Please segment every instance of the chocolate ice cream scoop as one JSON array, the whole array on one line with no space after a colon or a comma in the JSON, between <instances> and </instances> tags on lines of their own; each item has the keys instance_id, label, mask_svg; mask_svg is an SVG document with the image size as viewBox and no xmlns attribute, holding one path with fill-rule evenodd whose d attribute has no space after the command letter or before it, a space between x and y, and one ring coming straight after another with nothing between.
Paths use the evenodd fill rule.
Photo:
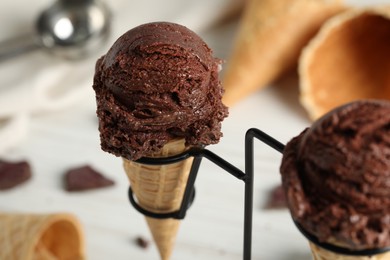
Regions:
<instances>
[{"instance_id":1,"label":"chocolate ice cream scoop","mask_svg":"<svg viewBox=\"0 0 390 260\"><path fill-rule=\"evenodd\" d=\"M227 115L227 108L222 104L221 99L223 91L218 76L221 63L219 59L214 58L210 49L202 39L193 32L185 27L177 24L162 22L141 25L128 31L117 40L105 56L97 61L93 87L96 93L101 141L102 149L127 159L134 160L146 155L156 152L168 142L177 138L185 138L187 145L205 145L219 142L221 135L221 122Z\"/></svg>"},{"instance_id":2,"label":"chocolate ice cream scoop","mask_svg":"<svg viewBox=\"0 0 390 260\"><path fill-rule=\"evenodd\" d=\"M353 102L332 111L321 118L297 137L293 138L286 146L281 166L281 171L284 188L293 219L308 232L324 242L332 241L349 248L359 250L364 249L390 247L390 102L384 101L367 100Z\"/></svg>"}]
</instances>

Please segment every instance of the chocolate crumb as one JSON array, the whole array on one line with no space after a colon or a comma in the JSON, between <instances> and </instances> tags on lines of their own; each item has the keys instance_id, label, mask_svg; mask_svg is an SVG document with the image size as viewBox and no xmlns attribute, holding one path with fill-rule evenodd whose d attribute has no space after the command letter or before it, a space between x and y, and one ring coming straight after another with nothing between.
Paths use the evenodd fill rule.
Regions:
<instances>
[{"instance_id":1,"label":"chocolate crumb","mask_svg":"<svg viewBox=\"0 0 390 260\"><path fill-rule=\"evenodd\" d=\"M11 162L0 160L0 190L4 190L13 188L14 187L27 181L32 176L30 164L27 161Z\"/></svg>"},{"instance_id":2,"label":"chocolate crumb","mask_svg":"<svg viewBox=\"0 0 390 260\"><path fill-rule=\"evenodd\" d=\"M287 208L287 203L282 185L278 185L272 189L269 195L268 200L265 206L265 209L280 209Z\"/></svg>"},{"instance_id":3,"label":"chocolate crumb","mask_svg":"<svg viewBox=\"0 0 390 260\"><path fill-rule=\"evenodd\" d=\"M135 241L136 241L136 244L140 247L145 249L149 247L150 242L146 239L140 236L138 236Z\"/></svg>"},{"instance_id":4,"label":"chocolate crumb","mask_svg":"<svg viewBox=\"0 0 390 260\"><path fill-rule=\"evenodd\" d=\"M87 165L68 170L65 174L65 189L70 192L75 191L82 191L100 188L106 187L114 185L114 181L113 181L94 169L90 165Z\"/></svg>"}]
</instances>

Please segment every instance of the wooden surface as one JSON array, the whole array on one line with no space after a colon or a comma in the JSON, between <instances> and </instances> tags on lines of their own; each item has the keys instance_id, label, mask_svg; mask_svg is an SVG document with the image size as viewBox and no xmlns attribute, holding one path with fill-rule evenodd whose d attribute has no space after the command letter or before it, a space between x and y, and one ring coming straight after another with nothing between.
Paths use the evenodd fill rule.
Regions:
<instances>
[{"instance_id":1,"label":"wooden surface","mask_svg":"<svg viewBox=\"0 0 390 260\"><path fill-rule=\"evenodd\" d=\"M33 178L19 187L8 191L0 192L0 210L16 212L69 212L75 214L80 220L84 228L88 259L97 260L116 259L114 260L134 259L141 260L158 259L158 253L153 244L144 250L133 241L140 236L152 240L142 216L131 207L127 198L128 180L122 168L121 159L101 151L95 113L94 93L90 88L88 97L70 108L53 113L37 114L32 117L28 138L18 146L2 154L2 158L13 160L27 159L33 167ZM172 260L179 259L193 260L198 259L219 260L242 259L243 241L243 222L244 184L207 160L203 160L196 183L196 198L181 226ZM244 133L250 128L258 128L284 143L300 133L310 123L305 113L298 103L296 78L292 75L244 100L230 110L230 115L223 123L224 136L220 143L208 148L244 171ZM293 260L311 260L309 245L293 224L287 210L267 210L263 208L270 190L280 183L279 168L281 157L279 153L259 141L255 141L255 170L252 259ZM72 194L64 191L62 184L62 176L68 168L89 164L114 180L116 185L106 189ZM201 34L219 57L226 59L235 26L230 24L216 31L208 31ZM92 81L92 74L84 75ZM94 65L91 61L90 66L92 72Z\"/></svg>"}]
</instances>

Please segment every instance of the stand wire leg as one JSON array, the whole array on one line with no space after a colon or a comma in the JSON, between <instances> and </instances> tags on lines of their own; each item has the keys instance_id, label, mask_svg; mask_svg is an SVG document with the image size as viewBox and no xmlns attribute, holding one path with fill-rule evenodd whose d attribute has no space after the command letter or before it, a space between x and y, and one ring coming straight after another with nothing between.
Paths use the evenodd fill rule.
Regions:
<instances>
[{"instance_id":1,"label":"stand wire leg","mask_svg":"<svg viewBox=\"0 0 390 260\"><path fill-rule=\"evenodd\" d=\"M244 220L244 231L243 260L251 260L252 235L253 201L253 169L254 165L253 158L253 137L250 133L246 135L245 146L245 195Z\"/></svg>"},{"instance_id":2,"label":"stand wire leg","mask_svg":"<svg viewBox=\"0 0 390 260\"><path fill-rule=\"evenodd\" d=\"M254 128L248 130L245 136L245 179L244 177L245 185L245 197L244 220L244 245L243 260L251 260L252 238L252 233L253 211L253 196L254 174L254 138L258 139L281 153L283 153L284 145L270 136L259 130Z\"/></svg>"},{"instance_id":3,"label":"stand wire leg","mask_svg":"<svg viewBox=\"0 0 390 260\"><path fill-rule=\"evenodd\" d=\"M178 214L180 219L184 219L187 210L191 204L192 203L191 199L191 195L192 197L194 193L194 186L198 171L202 159L203 158L198 156L194 158L194 159L189 176L187 183L181 206Z\"/></svg>"}]
</instances>

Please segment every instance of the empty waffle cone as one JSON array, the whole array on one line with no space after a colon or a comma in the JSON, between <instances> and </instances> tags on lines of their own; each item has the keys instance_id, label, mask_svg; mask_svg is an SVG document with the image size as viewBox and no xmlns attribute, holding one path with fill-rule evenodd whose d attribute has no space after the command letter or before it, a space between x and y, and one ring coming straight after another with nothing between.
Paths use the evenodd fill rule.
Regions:
<instances>
[{"instance_id":1,"label":"empty waffle cone","mask_svg":"<svg viewBox=\"0 0 390 260\"><path fill-rule=\"evenodd\" d=\"M67 214L49 214L45 215L35 214L18 214L0 213L0 259L25 260L80 260L85 259L84 244L83 236L79 222L73 215Z\"/></svg>"},{"instance_id":2,"label":"empty waffle cone","mask_svg":"<svg viewBox=\"0 0 390 260\"><path fill-rule=\"evenodd\" d=\"M302 49L317 32L323 23L330 17L340 12L345 9L341 0L249 0L245 7L231 54L227 61L227 66L223 79L223 83L225 90L224 98L224 103L229 106L275 80L284 73L293 68L296 64Z\"/></svg>"},{"instance_id":3,"label":"empty waffle cone","mask_svg":"<svg viewBox=\"0 0 390 260\"><path fill-rule=\"evenodd\" d=\"M362 9L351 9L332 18L324 24L320 31L305 48L299 61L300 89L300 101L308 113L311 119L315 120L330 110L345 103L355 100L372 98L377 99L390 99L390 54L389 50L390 42L390 7L377 7Z\"/></svg>"},{"instance_id":4,"label":"empty waffle cone","mask_svg":"<svg viewBox=\"0 0 390 260\"><path fill-rule=\"evenodd\" d=\"M310 243L311 250L312 252L313 260L390 260L390 254L389 252L375 255L371 256L352 256L337 254L335 253L322 248L312 243Z\"/></svg>"},{"instance_id":5,"label":"empty waffle cone","mask_svg":"<svg viewBox=\"0 0 390 260\"><path fill-rule=\"evenodd\" d=\"M142 164L124 159L124 167L130 182L131 187L139 205L146 210L156 213L166 213L175 211L180 208L187 182L193 159L190 158L176 163L166 165L154 166ZM168 260L172 253L178 229L180 224L180 220L170 218L166 219L158 219L149 217L145 217L148 225L158 249L162 260ZM164 146L160 153L148 157L166 157L180 154L186 150L184 138L170 142Z\"/></svg>"}]
</instances>

